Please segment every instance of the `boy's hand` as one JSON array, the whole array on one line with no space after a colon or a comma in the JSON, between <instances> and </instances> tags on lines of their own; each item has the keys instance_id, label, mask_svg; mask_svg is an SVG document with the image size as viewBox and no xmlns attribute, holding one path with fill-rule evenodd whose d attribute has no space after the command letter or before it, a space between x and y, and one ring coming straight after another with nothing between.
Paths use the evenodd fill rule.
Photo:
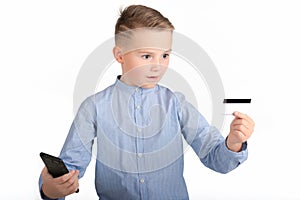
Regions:
<instances>
[{"instance_id":1,"label":"boy's hand","mask_svg":"<svg viewBox=\"0 0 300 200\"><path fill-rule=\"evenodd\" d=\"M59 177L55 178L52 177L49 173L46 167L42 170L42 177L43 181L42 190L45 195L49 198L54 199L64 197L68 195L76 192L76 191L79 187L78 177L79 171L77 170L71 170L69 173Z\"/></svg>"},{"instance_id":2,"label":"boy's hand","mask_svg":"<svg viewBox=\"0 0 300 200\"><path fill-rule=\"evenodd\" d=\"M255 123L254 122L250 117L245 114L238 112L234 112L233 114L235 117L230 126L230 132L227 138L226 144L228 148L229 149L233 151L238 152L240 151L242 147L242 143L248 140L253 132Z\"/></svg>"}]
</instances>

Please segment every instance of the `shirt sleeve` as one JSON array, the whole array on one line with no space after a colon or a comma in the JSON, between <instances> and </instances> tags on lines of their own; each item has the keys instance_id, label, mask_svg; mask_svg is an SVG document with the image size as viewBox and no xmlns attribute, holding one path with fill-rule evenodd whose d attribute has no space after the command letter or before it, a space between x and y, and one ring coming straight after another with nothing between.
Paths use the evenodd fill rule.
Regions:
<instances>
[{"instance_id":1,"label":"shirt sleeve","mask_svg":"<svg viewBox=\"0 0 300 200\"><path fill-rule=\"evenodd\" d=\"M243 143L242 150L239 152L233 152L227 148L225 139L217 128L213 126L210 126L206 120L196 108L186 100L183 94L176 92L177 102L178 116L181 128L181 131L184 137L187 142L193 149L203 164L207 167L217 172L222 173L228 173L234 169L247 159L248 156L247 143Z\"/></svg>"},{"instance_id":2,"label":"shirt sleeve","mask_svg":"<svg viewBox=\"0 0 300 200\"><path fill-rule=\"evenodd\" d=\"M96 129L96 114L95 99L93 95L84 101L81 105L74 119L65 142L62 149L59 157L63 160L69 170L79 170L79 179L83 176L86 169L91 160L92 152L92 147L94 139L96 136L97 127Z\"/></svg>"},{"instance_id":3,"label":"shirt sleeve","mask_svg":"<svg viewBox=\"0 0 300 200\"><path fill-rule=\"evenodd\" d=\"M59 156L64 162L69 171L72 170L79 170L79 179L83 176L87 167L91 160L92 152L92 147L94 139L96 136L96 111L94 98L95 97L91 96L84 101L80 106L70 128L69 132ZM43 194L41 189L43 182L42 178L40 175L39 183L39 187L41 194L42 199L49 199ZM61 198L58 200L62 200L65 198Z\"/></svg>"}]
</instances>

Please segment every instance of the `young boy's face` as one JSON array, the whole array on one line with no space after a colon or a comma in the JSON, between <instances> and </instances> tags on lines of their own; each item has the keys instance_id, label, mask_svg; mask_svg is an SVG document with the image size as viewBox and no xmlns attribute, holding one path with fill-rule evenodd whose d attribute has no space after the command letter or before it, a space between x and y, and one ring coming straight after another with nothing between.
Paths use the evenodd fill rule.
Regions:
<instances>
[{"instance_id":1,"label":"young boy's face","mask_svg":"<svg viewBox=\"0 0 300 200\"><path fill-rule=\"evenodd\" d=\"M122 75L121 80L127 84L132 86L136 86L146 88L151 88L155 86L161 79L165 73L169 63L169 57L171 52L172 38L172 32L168 31L146 30L138 30L130 33L131 35L114 48L114 54L116 59L122 66Z\"/></svg>"},{"instance_id":2,"label":"young boy's face","mask_svg":"<svg viewBox=\"0 0 300 200\"><path fill-rule=\"evenodd\" d=\"M123 79L127 84L141 87L146 88L151 88L155 86L161 79L165 73L169 63L170 50L165 51L163 50L146 48L144 49L139 49L128 53L124 55L123 54L122 75Z\"/></svg>"}]
</instances>

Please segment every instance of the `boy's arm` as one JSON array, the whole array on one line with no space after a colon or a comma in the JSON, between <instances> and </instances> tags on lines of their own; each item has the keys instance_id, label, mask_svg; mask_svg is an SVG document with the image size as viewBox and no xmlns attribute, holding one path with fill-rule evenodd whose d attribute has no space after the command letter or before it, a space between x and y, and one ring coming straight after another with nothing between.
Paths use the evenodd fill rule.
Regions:
<instances>
[{"instance_id":1,"label":"boy's arm","mask_svg":"<svg viewBox=\"0 0 300 200\"><path fill-rule=\"evenodd\" d=\"M246 142L242 143L241 151L237 152L234 152L228 149L226 145L226 139L222 135L219 130L214 127L209 125L205 119L199 112L196 108L193 107L190 103L185 100L184 95L180 93L176 93L178 101L178 115L182 133L184 137L187 142L193 149L203 164L207 167L215 171L222 173L227 173L236 168L240 164L246 160L248 155L247 144Z\"/></svg>"},{"instance_id":2,"label":"boy's arm","mask_svg":"<svg viewBox=\"0 0 300 200\"><path fill-rule=\"evenodd\" d=\"M59 156L64 162L70 172L69 175L74 175L74 170L78 178L81 178L84 174L86 168L90 162L91 158L92 149L93 141L96 136L96 110L94 101L94 97L88 97L81 105L74 119L63 147ZM46 185L43 186L43 179L45 179L45 172L43 171L40 177L39 183L39 187L41 192L41 197L44 199L50 199L42 195L43 193L42 187L44 190ZM63 195L62 197L58 199L64 199ZM45 191L48 189L47 187Z\"/></svg>"}]
</instances>

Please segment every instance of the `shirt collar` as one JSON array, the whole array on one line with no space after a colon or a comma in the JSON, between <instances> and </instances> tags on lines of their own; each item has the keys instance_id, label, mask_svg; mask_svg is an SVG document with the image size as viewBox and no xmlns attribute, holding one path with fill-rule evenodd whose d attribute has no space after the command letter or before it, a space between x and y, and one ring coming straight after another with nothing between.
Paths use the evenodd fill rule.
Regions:
<instances>
[{"instance_id":1,"label":"shirt collar","mask_svg":"<svg viewBox=\"0 0 300 200\"><path fill-rule=\"evenodd\" d=\"M125 83L121 81L121 75L118 75L115 83L115 86L123 91L126 91L130 93L139 92L143 94L151 93L156 91L158 90L160 86L157 84L156 83L155 87L151 88L145 88L134 86L130 86Z\"/></svg>"}]
</instances>

